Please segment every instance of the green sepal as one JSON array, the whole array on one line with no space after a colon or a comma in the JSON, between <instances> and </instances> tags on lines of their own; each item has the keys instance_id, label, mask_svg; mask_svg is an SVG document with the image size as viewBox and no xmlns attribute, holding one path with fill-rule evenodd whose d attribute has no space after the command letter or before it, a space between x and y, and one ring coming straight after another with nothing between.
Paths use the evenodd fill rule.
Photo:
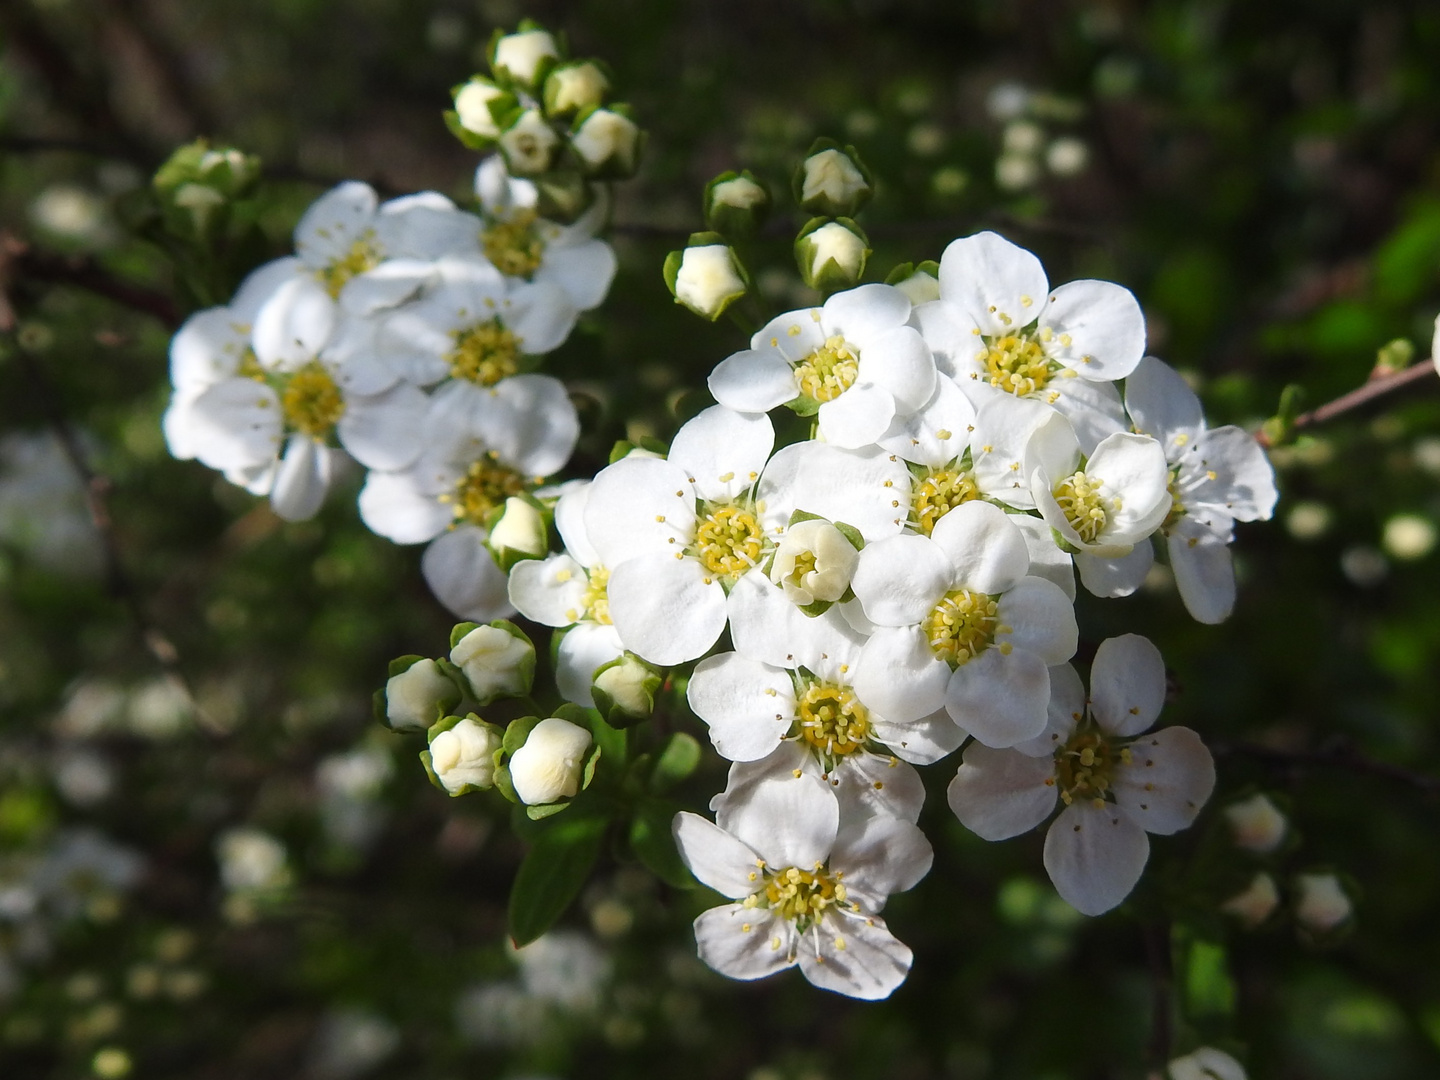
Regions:
<instances>
[{"instance_id":1,"label":"green sepal","mask_svg":"<svg viewBox=\"0 0 1440 1080\"><path fill-rule=\"evenodd\" d=\"M633 450L638 448L657 455L663 458L668 458L669 446L663 441L651 436L642 436L636 443L628 440L619 440L614 443L609 456L608 463L613 464L624 458Z\"/></svg>"},{"instance_id":2,"label":"green sepal","mask_svg":"<svg viewBox=\"0 0 1440 1080\"><path fill-rule=\"evenodd\" d=\"M566 224L573 223L594 205L595 189L580 172L563 164L566 159L563 154L546 173L530 178L536 187L537 195L536 211L541 217Z\"/></svg>"},{"instance_id":3,"label":"green sepal","mask_svg":"<svg viewBox=\"0 0 1440 1080\"><path fill-rule=\"evenodd\" d=\"M525 812L528 818L533 821L538 821L563 811L571 805L569 799L549 804L539 805L526 805Z\"/></svg>"},{"instance_id":4,"label":"green sepal","mask_svg":"<svg viewBox=\"0 0 1440 1080\"><path fill-rule=\"evenodd\" d=\"M482 151L492 148L496 144L496 140L492 137L479 134L463 126L456 110L450 109L444 111L442 115L446 127L464 146L471 150Z\"/></svg>"},{"instance_id":5,"label":"green sepal","mask_svg":"<svg viewBox=\"0 0 1440 1080\"><path fill-rule=\"evenodd\" d=\"M428 658L415 654L407 654L389 661L387 672L387 678L392 678L407 671L417 662Z\"/></svg>"},{"instance_id":6,"label":"green sepal","mask_svg":"<svg viewBox=\"0 0 1440 1080\"><path fill-rule=\"evenodd\" d=\"M884 284L895 286L913 276L916 268L914 262L905 262L895 266L884 279Z\"/></svg>"},{"instance_id":7,"label":"green sepal","mask_svg":"<svg viewBox=\"0 0 1440 1080\"><path fill-rule=\"evenodd\" d=\"M375 690L372 695L372 719L389 729L387 691L382 687Z\"/></svg>"},{"instance_id":8,"label":"green sepal","mask_svg":"<svg viewBox=\"0 0 1440 1080\"><path fill-rule=\"evenodd\" d=\"M1281 446L1293 440L1295 433L1295 422L1303 407L1306 394L1302 385L1291 383L1283 389L1276 414L1262 423L1261 432L1270 447Z\"/></svg>"},{"instance_id":9,"label":"green sepal","mask_svg":"<svg viewBox=\"0 0 1440 1080\"><path fill-rule=\"evenodd\" d=\"M699 766L702 758L701 744L692 736L684 732L675 732L667 740L656 759L650 777L649 788L657 794L665 793L691 776Z\"/></svg>"},{"instance_id":10,"label":"green sepal","mask_svg":"<svg viewBox=\"0 0 1440 1080\"><path fill-rule=\"evenodd\" d=\"M801 522L816 520L828 521L829 520L820 515L797 509L794 510L787 524L787 529Z\"/></svg>"},{"instance_id":11,"label":"green sepal","mask_svg":"<svg viewBox=\"0 0 1440 1080\"><path fill-rule=\"evenodd\" d=\"M673 837L672 822L680 808L668 801L654 800L643 800L637 807L635 816L630 825L629 838L631 849L642 864L664 882L678 889L695 889L698 883L682 860Z\"/></svg>"},{"instance_id":12,"label":"green sepal","mask_svg":"<svg viewBox=\"0 0 1440 1080\"><path fill-rule=\"evenodd\" d=\"M530 733L544 718L535 716L524 716L511 721L507 726L502 741L501 751L507 759L515 753L523 745Z\"/></svg>"},{"instance_id":13,"label":"green sepal","mask_svg":"<svg viewBox=\"0 0 1440 1080\"><path fill-rule=\"evenodd\" d=\"M924 260L915 265L915 273L923 273L938 279L940 268L938 261L934 260Z\"/></svg>"},{"instance_id":14,"label":"green sepal","mask_svg":"<svg viewBox=\"0 0 1440 1080\"><path fill-rule=\"evenodd\" d=\"M459 642L472 631L478 628L482 624L466 621L454 625L451 630L449 642L450 649L454 649Z\"/></svg>"},{"instance_id":15,"label":"green sepal","mask_svg":"<svg viewBox=\"0 0 1440 1080\"><path fill-rule=\"evenodd\" d=\"M549 929L579 893L601 853L608 820L604 817L592 814L574 814L541 830L521 864L512 887L508 907L509 933L516 947L528 944Z\"/></svg>"},{"instance_id":16,"label":"green sepal","mask_svg":"<svg viewBox=\"0 0 1440 1080\"><path fill-rule=\"evenodd\" d=\"M838 218L852 217L869 201L874 191L874 177L853 145L842 145L832 138L820 137L813 142L792 175L791 189L794 200L801 209L809 213ZM832 201L828 195L815 196L808 200L803 199L805 164L810 158L825 150L836 150L848 157L859 173L865 186L853 194L851 198L842 202Z\"/></svg>"},{"instance_id":17,"label":"green sepal","mask_svg":"<svg viewBox=\"0 0 1440 1080\"><path fill-rule=\"evenodd\" d=\"M419 758L432 785L447 795L451 794L445 787L434 770L432 762L432 755L428 748L419 752Z\"/></svg>"},{"instance_id":18,"label":"green sepal","mask_svg":"<svg viewBox=\"0 0 1440 1080\"><path fill-rule=\"evenodd\" d=\"M813 416L817 414L822 403L812 398L802 395L784 403L784 406L800 416Z\"/></svg>"},{"instance_id":19,"label":"green sepal","mask_svg":"<svg viewBox=\"0 0 1440 1080\"><path fill-rule=\"evenodd\" d=\"M1073 556L1080 553L1080 549L1076 547L1056 529L1052 525L1051 530L1052 539L1061 551Z\"/></svg>"},{"instance_id":20,"label":"green sepal","mask_svg":"<svg viewBox=\"0 0 1440 1080\"><path fill-rule=\"evenodd\" d=\"M817 600L807 605L799 606L798 610L807 617L814 618L822 615L832 607L835 602L833 601Z\"/></svg>"},{"instance_id":21,"label":"green sepal","mask_svg":"<svg viewBox=\"0 0 1440 1080\"><path fill-rule=\"evenodd\" d=\"M807 222L797 235L794 246L797 269L805 283L812 288L826 294L854 287L863 277L872 250L869 245L868 236L853 219L846 217L825 218L817 217ZM831 222L838 223L857 238L863 246L859 265L853 277L845 272L833 258L828 260L812 273L811 260L805 256L805 243L810 235Z\"/></svg>"},{"instance_id":22,"label":"green sepal","mask_svg":"<svg viewBox=\"0 0 1440 1080\"><path fill-rule=\"evenodd\" d=\"M833 523L836 528L857 551L862 551L866 545L861 533L855 527L839 521Z\"/></svg>"}]
</instances>

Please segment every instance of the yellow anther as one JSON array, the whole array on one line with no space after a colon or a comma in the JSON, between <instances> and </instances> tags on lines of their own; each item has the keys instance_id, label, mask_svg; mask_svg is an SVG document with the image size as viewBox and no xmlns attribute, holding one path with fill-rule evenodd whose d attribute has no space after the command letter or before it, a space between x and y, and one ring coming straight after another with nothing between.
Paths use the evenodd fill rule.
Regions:
<instances>
[{"instance_id":1,"label":"yellow anther","mask_svg":"<svg viewBox=\"0 0 1440 1080\"><path fill-rule=\"evenodd\" d=\"M693 552L699 560L712 574L723 577L739 577L758 564L764 549L764 534L753 513L735 505L715 507L697 523Z\"/></svg>"},{"instance_id":2,"label":"yellow anther","mask_svg":"<svg viewBox=\"0 0 1440 1080\"><path fill-rule=\"evenodd\" d=\"M344 287L351 279L378 266L382 260L382 254L377 244L374 231L366 229L344 254L327 264L315 274L332 298L337 298Z\"/></svg>"},{"instance_id":3,"label":"yellow anther","mask_svg":"<svg viewBox=\"0 0 1440 1080\"><path fill-rule=\"evenodd\" d=\"M1106 525L1108 518L1100 492L1104 483L1086 476L1083 471L1078 471L1057 484L1052 491L1059 508L1084 543L1093 543Z\"/></svg>"},{"instance_id":4,"label":"yellow anther","mask_svg":"<svg viewBox=\"0 0 1440 1080\"><path fill-rule=\"evenodd\" d=\"M992 596L963 589L948 592L935 607L922 623L922 629L931 648L937 656L954 667L963 665L991 645L996 631L998 604Z\"/></svg>"},{"instance_id":5,"label":"yellow anther","mask_svg":"<svg viewBox=\"0 0 1440 1080\"><path fill-rule=\"evenodd\" d=\"M452 332L454 346L445 358L449 364L451 376L465 379L482 386L492 386L517 372L520 352L520 341L512 332L504 328L497 318Z\"/></svg>"},{"instance_id":6,"label":"yellow anther","mask_svg":"<svg viewBox=\"0 0 1440 1080\"><path fill-rule=\"evenodd\" d=\"M591 620L604 625L612 625L608 599L608 582L610 574L609 570L603 566L597 565L589 569L587 587L582 595L581 600L587 615Z\"/></svg>"},{"instance_id":7,"label":"yellow anther","mask_svg":"<svg viewBox=\"0 0 1440 1080\"><path fill-rule=\"evenodd\" d=\"M313 361L289 377L280 395L282 409L287 427L316 439L323 439L334 427L345 411L345 402L337 385L327 369L317 361Z\"/></svg>"},{"instance_id":8,"label":"yellow anther","mask_svg":"<svg viewBox=\"0 0 1440 1080\"><path fill-rule=\"evenodd\" d=\"M911 516L916 527L925 535L930 535L935 525L945 514L966 502L981 497L973 472L952 468L930 468L925 476L913 481Z\"/></svg>"},{"instance_id":9,"label":"yellow anther","mask_svg":"<svg viewBox=\"0 0 1440 1080\"><path fill-rule=\"evenodd\" d=\"M831 335L824 343L796 364L794 368L800 395L822 403L835 399L854 383L858 375L858 352L840 335Z\"/></svg>"},{"instance_id":10,"label":"yellow anther","mask_svg":"<svg viewBox=\"0 0 1440 1080\"><path fill-rule=\"evenodd\" d=\"M481 232L481 242L485 255L495 267L508 276L528 278L541 266L546 242L536 227L537 216L533 210L523 209L512 214L507 220L495 222Z\"/></svg>"},{"instance_id":11,"label":"yellow anther","mask_svg":"<svg viewBox=\"0 0 1440 1080\"><path fill-rule=\"evenodd\" d=\"M850 688L822 682L811 682L797 701L800 735L808 744L829 755L845 756L861 748L868 737L870 729L868 711Z\"/></svg>"}]
</instances>

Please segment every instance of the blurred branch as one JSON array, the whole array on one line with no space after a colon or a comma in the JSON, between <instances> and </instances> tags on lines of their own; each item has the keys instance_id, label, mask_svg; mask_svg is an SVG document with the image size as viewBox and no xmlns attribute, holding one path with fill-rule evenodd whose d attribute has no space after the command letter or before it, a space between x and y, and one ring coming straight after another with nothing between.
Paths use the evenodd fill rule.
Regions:
<instances>
[{"instance_id":1,"label":"blurred branch","mask_svg":"<svg viewBox=\"0 0 1440 1080\"><path fill-rule=\"evenodd\" d=\"M1142 931L1146 956L1151 975L1152 1001L1151 1036L1148 1051L1151 1064L1162 1073L1170 1058L1173 1040L1172 1008L1173 972L1169 925L1163 922L1143 924Z\"/></svg>"},{"instance_id":2,"label":"blurred branch","mask_svg":"<svg viewBox=\"0 0 1440 1080\"><path fill-rule=\"evenodd\" d=\"M12 233L0 232L0 290L8 291L13 283L29 279L76 287L153 317L170 329L176 329L183 319L173 300L163 293L132 284L111 274L91 258L64 256L38 251Z\"/></svg>"},{"instance_id":3,"label":"blurred branch","mask_svg":"<svg viewBox=\"0 0 1440 1080\"><path fill-rule=\"evenodd\" d=\"M73 153L92 157L109 158L131 162L150 173L161 163L159 159L139 149L118 144L105 144L78 139L40 137L5 134L0 134L0 152L11 153Z\"/></svg>"},{"instance_id":4,"label":"blurred branch","mask_svg":"<svg viewBox=\"0 0 1440 1080\"><path fill-rule=\"evenodd\" d=\"M1431 360L1426 360L1398 372L1373 376L1363 385L1315 409L1297 416L1293 423L1293 430L1299 430L1324 423L1364 406L1375 400L1388 394L1422 382L1427 378L1436 379L1440 374ZM1270 446L1271 440L1262 432L1256 435L1262 445Z\"/></svg>"},{"instance_id":5,"label":"blurred branch","mask_svg":"<svg viewBox=\"0 0 1440 1080\"><path fill-rule=\"evenodd\" d=\"M1440 777L1415 772L1398 766L1368 758L1346 743L1329 749L1304 751L1278 749L1251 743L1235 743L1219 742L1210 747L1215 757L1234 756L1249 757L1266 764L1296 770L1303 770L1316 767L1340 768L1402 783L1426 795L1440 794Z\"/></svg>"}]
</instances>

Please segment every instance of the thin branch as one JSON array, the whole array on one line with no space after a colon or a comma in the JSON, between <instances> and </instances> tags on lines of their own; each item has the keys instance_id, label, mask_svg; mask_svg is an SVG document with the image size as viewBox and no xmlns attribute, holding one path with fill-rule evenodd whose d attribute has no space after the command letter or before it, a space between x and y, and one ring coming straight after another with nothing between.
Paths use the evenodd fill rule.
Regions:
<instances>
[{"instance_id":1,"label":"thin branch","mask_svg":"<svg viewBox=\"0 0 1440 1080\"><path fill-rule=\"evenodd\" d=\"M1293 751L1240 742L1232 743L1221 742L1210 746L1215 757L1232 756L1244 756L1274 766L1300 770L1318 767L1345 769L1405 784L1428 796L1440 795L1440 777L1416 772L1395 765L1370 759L1346 744L1330 749Z\"/></svg>"},{"instance_id":2,"label":"thin branch","mask_svg":"<svg viewBox=\"0 0 1440 1080\"><path fill-rule=\"evenodd\" d=\"M1165 922L1143 924L1142 931L1147 963L1151 972L1152 1002L1151 1033L1148 1053L1152 1065L1162 1073L1170 1058L1173 1040L1173 974L1169 927Z\"/></svg>"},{"instance_id":3,"label":"thin branch","mask_svg":"<svg viewBox=\"0 0 1440 1080\"><path fill-rule=\"evenodd\" d=\"M1296 417L1293 426L1296 430L1313 427L1360 408L1379 398L1412 385L1424 382L1426 378L1437 379L1437 368L1431 360L1426 360L1398 372L1373 376L1363 385L1317 408ZM1257 437L1262 445L1269 445L1269 440L1261 432Z\"/></svg>"},{"instance_id":4,"label":"thin branch","mask_svg":"<svg viewBox=\"0 0 1440 1080\"><path fill-rule=\"evenodd\" d=\"M153 317L170 329L176 329L183 319L173 299L163 293L132 284L114 276L90 258L61 256L36 250L13 234L0 232L0 288L8 288L11 283L30 279L77 287Z\"/></svg>"}]
</instances>

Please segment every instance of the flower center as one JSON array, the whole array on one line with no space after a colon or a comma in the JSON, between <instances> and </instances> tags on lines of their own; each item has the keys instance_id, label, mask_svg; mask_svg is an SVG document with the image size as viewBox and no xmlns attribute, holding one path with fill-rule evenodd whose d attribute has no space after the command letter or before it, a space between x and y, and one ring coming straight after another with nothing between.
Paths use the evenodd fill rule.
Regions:
<instances>
[{"instance_id":1,"label":"flower center","mask_svg":"<svg viewBox=\"0 0 1440 1080\"><path fill-rule=\"evenodd\" d=\"M509 276L528 278L538 269L543 260L545 241L534 227L537 216L533 210L523 209L514 213L507 219L494 221L481 234L481 242L486 256L497 269Z\"/></svg>"},{"instance_id":2,"label":"flower center","mask_svg":"<svg viewBox=\"0 0 1440 1080\"><path fill-rule=\"evenodd\" d=\"M985 365L989 384L1006 392L1023 398L1044 388L1052 373L1051 363L1041 343L1029 333L1022 331L990 339L987 348L979 357Z\"/></svg>"},{"instance_id":3,"label":"flower center","mask_svg":"<svg viewBox=\"0 0 1440 1080\"><path fill-rule=\"evenodd\" d=\"M1107 514L1100 491L1105 481L1087 477L1083 471L1078 471L1054 487L1053 494L1064 516L1086 544L1093 543L1106 524Z\"/></svg>"},{"instance_id":4,"label":"flower center","mask_svg":"<svg viewBox=\"0 0 1440 1080\"><path fill-rule=\"evenodd\" d=\"M930 646L936 655L954 667L963 665L990 646L999 627L997 601L989 595L962 589L948 592L925 619L923 629Z\"/></svg>"},{"instance_id":5,"label":"flower center","mask_svg":"<svg viewBox=\"0 0 1440 1080\"><path fill-rule=\"evenodd\" d=\"M743 905L748 908L767 907L781 917L796 922L802 933L829 908L837 904L846 904L847 889L840 880L841 874L829 871L819 862L810 871L793 866L774 871L765 868L765 886L744 900Z\"/></svg>"},{"instance_id":6,"label":"flower center","mask_svg":"<svg viewBox=\"0 0 1440 1080\"><path fill-rule=\"evenodd\" d=\"M921 533L928 536L939 519L965 502L981 497L981 493L975 481L973 472L953 468L931 468L926 476L914 482L911 517Z\"/></svg>"},{"instance_id":7,"label":"flower center","mask_svg":"<svg viewBox=\"0 0 1440 1080\"><path fill-rule=\"evenodd\" d=\"M580 599L584 610L595 622L610 626L612 622L609 610L608 595L608 580L611 573L605 567L597 565L589 569L587 586Z\"/></svg>"},{"instance_id":8,"label":"flower center","mask_svg":"<svg viewBox=\"0 0 1440 1080\"><path fill-rule=\"evenodd\" d=\"M288 427L316 439L322 438L330 432L344 413L345 403L341 392L326 368L317 361L313 361L289 377L281 394L281 403L285 421Z\"/></svg>"},{"instance_id":9,"label":"flower center","mask_svg":"<svg viewBox=\"0 0 1440 1080\"><path fill-rule=\"evenodd\" d=\"M1056 753L1056 779L1062 800L1069 806L1076 798L1093 800L1097 807L1102 806L1113 782L1115 765L1130 762L1130 750L1115 747L1098 729L1087 727L1077 731L1062 750Z\"/></svg>"},{"instance_id":10,"label":"flower center","mask_svg":"<svg viewBox=\"0 0 1440 1080\"><path fill-rule=\"evenodd\" d=\"M841 335L836 334L826 339L825 343L796 364L794 369L801 395L818 402L827 402L839 396L853 384L858 374L858 353Z\"/></svg>"},{"instance_id":11,"label":"flower center","mask_svg":"<svg viewBox=\"0 0 1440 1080\"><path fill-rule=\"evenodd\" d=\"M1167 487L1172 499L1171 508L1160 528L1162 532L1168 535L1169 531L1188 513L1180 498L1178 469L1172 471Z\"/></svg>"},{"instance_id":12,"label":"flower center","mask_svg":"<svg viewBox=\"0 0 1440 1080\"><path fill-rule=\"evenodd\" d=\"M868 711L850 688L821 682L809 684L798 703L800 734L808 744L830 755L845 756L859 749L868 737L869 730Z\"/></svg>"},{"instance_id":13,"label":"flower center","mask_svg":"<svg viewBox=\"0 0 1440 1080\"><path fill-rule=\"evenodd\" d=\"M763 531L752 513L735 506L722 506L712 510L698 522L695 537L695 553L703 565L713 574L728 577L739 577L759 563L763 545Z\"/></svg>"},{"instance_id":14,"label":"flower center","mask_svg":"<svg viewBox=\"0 0 1440 1080\"><path fill-rule=\"evenodd\" d=\"M346 253L326 264L316 275L332 298L337 298L344 287L351 279L376 267L381 261L381 253L372 230L367 229Z\"/></svg>"},{"instance_id":15,"label":"flower center","mask_svg":"<svg viewBox=\"0 0 1440 1080\"><path fill-rule=\"evenodd\" d=\"M516 373L518 369L519 340L513 333L503 327L498 318L451 332L456 345L446 356L453 377L466 379L482 386L490 386Z\"/></svg>"},{"instance_id":16,"label":"flower center","mask_svg":"<svg viewBox=\"0 0 1440 1080\"><path fill-rule=\"evenodd\" d=\"M472 463L451 494L442 495L439 501L453 503L454 520L483 526L492 511L503 504L508 497L521 494L525 488L525 481L517 472L497 463L493 451L484 457Z\"/></svg>"},{"instance_id":17,"label":"flower center","mask_svg":"<svg viewBox=\"0 0 1440 1080\"><path fill-rule=\"evenodd\" d=\"M242 354L236 373L237 377L250 378L262 382L268 382L268 373L260 364L252 347L246 346Z\"/></svg>"}]
</instances>

